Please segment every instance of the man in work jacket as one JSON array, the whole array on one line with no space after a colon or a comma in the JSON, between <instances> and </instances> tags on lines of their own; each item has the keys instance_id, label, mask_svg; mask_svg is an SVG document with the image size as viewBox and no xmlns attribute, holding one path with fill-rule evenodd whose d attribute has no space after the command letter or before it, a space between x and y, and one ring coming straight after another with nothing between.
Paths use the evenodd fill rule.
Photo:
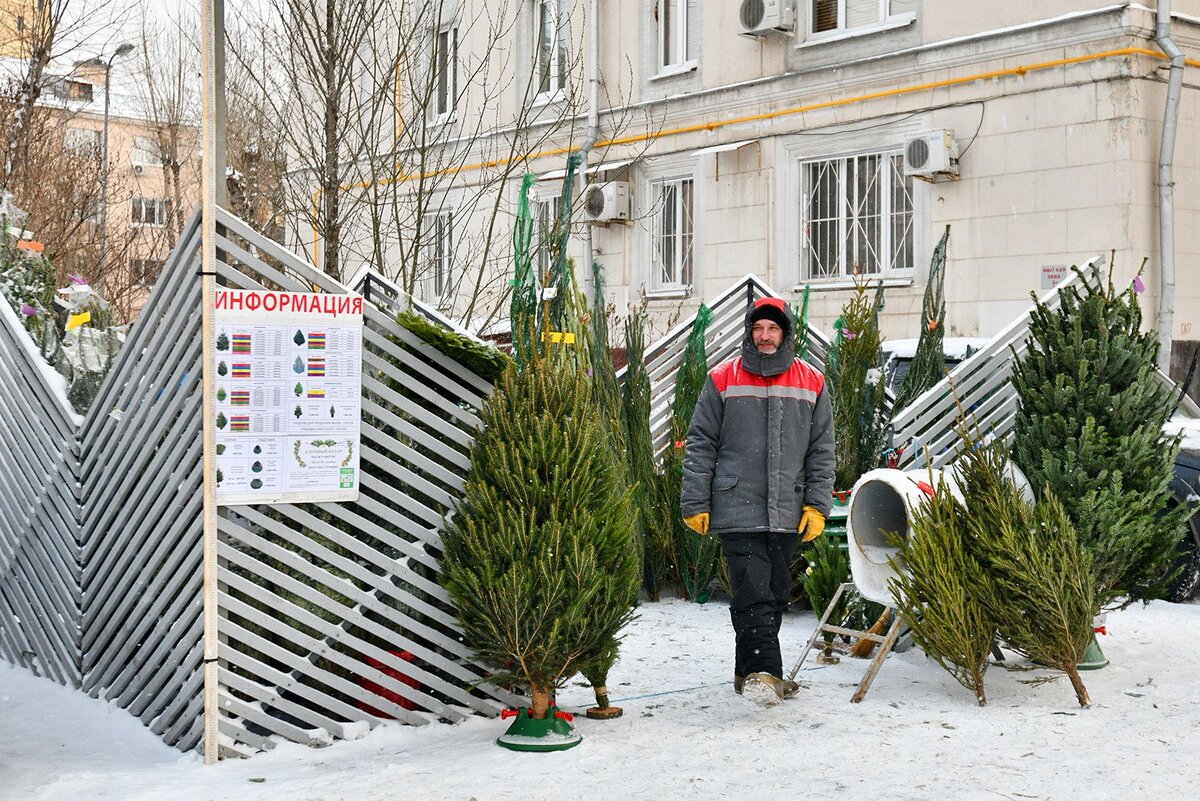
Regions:
<instances>
[{"instance_id":1,"label":"man in work jacket","mask_svg":"<svg viewBox=\"0 0 1200 801\"><path fill-rule=\"evenodd\" d=\"M822 373L795 356L795 338L791 314L781 299L765 298L754 303L747 314L741 354L710 371L689 427L684 460L681 506L683 521L700 535L718 534L727 563L733 592L730 610L735 636L734 690L759 703L772 705L794 694L798 686L783 679L778 634L791 589L789 564L800 541L808 542L821 534L831 506L834 475L834 440L830 394Z\"/></svg>"}]
</instances>

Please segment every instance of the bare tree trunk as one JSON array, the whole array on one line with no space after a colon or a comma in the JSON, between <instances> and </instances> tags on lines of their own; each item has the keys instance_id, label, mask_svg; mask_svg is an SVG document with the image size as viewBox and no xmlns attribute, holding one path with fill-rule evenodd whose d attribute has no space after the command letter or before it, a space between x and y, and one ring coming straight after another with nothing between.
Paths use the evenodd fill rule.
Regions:
<instances>
[{"instance_id":1,"label":"bare tree trunk","mask_svg":"<svg viewBox=\"0 0 1200 801\"><path fill-rule=\"evenodd\" d=\"M545 719L552 701L553 693L552 688L536 684L531 684L531 692L530 717L536 719Z\"/></svg>"},{"instance_id":2,"label":"bare tree trunk","mask_svg":"<svg viewBox=\"0 0 1200 801\"><path fill-rule=\"evenodd\" d=\"M1064 669L1070 679L1078 700L1081 707L1089 707L1091 704L1090 697L1087 690L1082 681L1076 666L1073 664L1068 666L1064 666Z\"/></svg>"}]
</instances>

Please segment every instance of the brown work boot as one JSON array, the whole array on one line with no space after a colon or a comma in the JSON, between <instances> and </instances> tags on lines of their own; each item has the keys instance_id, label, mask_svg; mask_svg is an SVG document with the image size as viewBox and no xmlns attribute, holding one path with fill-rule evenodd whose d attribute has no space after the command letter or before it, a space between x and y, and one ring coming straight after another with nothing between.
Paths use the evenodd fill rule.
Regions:
<instances>
[{"instance_id":1,"label":"brown work boot","mask_svg":"<svg viewBox=\"0 0 1200 801\"><path fill-rule=\"evenodd\" d=\"M790 679L782 679L782 697L785 699L790 699L798 694L800 687L798 683Z\"/></svg>"},{"instance_id":2,"label":"brown work boot","mask_svg":"<svg viewBox=\"0 0 1200 801\"><path fill-rule=\"evenodd\" d=\"M784 701L784 684L782 679L767 673L757 672L747 676L742 686L742 696L761 706L767 707L776 705Z\"/></svg>"},{"instance_id":3,"label":"brown work boot","mask_svg":"<svg viewBox=\"0 0 1200 801\"><path fill-rule=\"evenodd\" d=\"M743 686L745 681L745 677L734 674L733 685L734 692L740 695L743 693Z\"/></svg>"}]
</instances>

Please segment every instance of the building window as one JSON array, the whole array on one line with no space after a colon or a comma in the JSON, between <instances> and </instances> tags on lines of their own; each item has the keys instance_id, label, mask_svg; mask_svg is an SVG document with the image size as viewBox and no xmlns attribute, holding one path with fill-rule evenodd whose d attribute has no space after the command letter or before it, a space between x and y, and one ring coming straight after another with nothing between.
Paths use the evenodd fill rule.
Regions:
<instances>
[{"instance_id":1,"label":"building window","mask_svg":"<svg viewBox=\"0 0 1200 801\"><path fill-rule=\"evenodd\" d=\"M656 8L658 28L659 69L665 69L684 65L689 59L687 44L689 27L688 0L656 0L657 4Z\"/></svg>"},{"instance_id":2,"label":"building window","mask_svg":"<svg viewBox=\"0 0 1200 801\"><path fill-rule=\"evenodd\" d=\"M555 193L536 200L533 211L534 227L531 249L538 282L544 281L549 274L557 256L555 235L561 211L561 197Z\"/></svg>"},{"instance_id":3,"label":"building window","mask_svg":"<svg viewBox=\"0 0 1200 801\"><path fill-rule=\"evenodd\" d=\"M172 203L170 199L162 199L139 197L134 196L131 202L131 221L136 226L159 227L166 226L171 213Z\"/></svg>"},{"instance_id":4,"label":"building window","mask_svg":"<svg viewBox=\"0 0 1200 801\"><path fill-rule=\"evenodd\" d=\"M157 141L151 138L142 136L134 136L131 152L131 164L145 166L160 165L159 149Z\"/></svg>"},{"instance_id":5,"label":"building window","mask_svg":"<svg viewBox=\"0 0 1200 801\"><path fill-rule=\"evenodd\" d=\"M65 83L68 99L91 103L94 98L94 86L90 83L71 80L67 80Z\"/></svg>"},{"instance_id":6,"label":"building window","mask_svg":"<svg viewBox=\"0 0 1200 801\"><path fill-rule=\"evenodd\" d=\"M535 79L538 99L550 99L562 92L565 87L566 53L565 34L560 4L561 0L534 0Z\"/></svg>"},{"instance_id":7,"label":"building window","mask_svg":"<svg viewBox=\"0 0 1200 801\"><path fill-rule=\"evenodd\" d=\"M130 261L130 281L132 286L142 288L149 288L154 284L163 266L162 260L133 258Z\"/></svg>"},{"instance_id":8,"label":"building window","mask_svg":"<svg viewBox=\"0 0 1200 801\"><path fill-rule=\"evenodd\" d=\"M897 153L873 153L848 157L801 162L802 184L801 213L803 281L906 270L914 267L914 220L913 179L904 175L901 155Z\"/></svg>"},{"instance_id":9,"label":"building window","mask_svg":"<svg viewBox=\"0 0 1200 801\"><path fill-rule=\"evenodd\" d=\"M650 187L655 210L652 239L652 290L676 290L689 288L693 281L694 183L692 178L675 178L652 182Z\"/></svg>"},{"instance_id":10,"label":"building window","mask_svg":"<svg viewBox=\"0 0 1200 801\"><path fill-rule=\"evenodd\" d=\"M434 52L434 113L436 122L445 122L453 117L458 90L458 27L449 27L436 33Z\"/></svg>"},{"instance_id":11,"label":"building window","mask_svg":"<svg viewBox=\"0 0 1200 801\"><path fill-rule=\"evenodd\" d=\"M66 127L64 135L64 148L79 156L97 158L101 152L101 131L88 128Z\"/></svg>"},{"instance_id":12,"label":"building window","mask_svg":"<svg viewBox=\"0 0 1200 801\"><path fill-rule=\"evenodd\" d=\"M455 290L452 271L454 247L453 212L442 212L425 216L423 236L425 240L426 263L425 267L426 273L424 281L426 301L441 309L449 308L453 302Z\"/></svg>"},{"instance_id":13,"label":"building window","mask_svg":"<svg viewBox=\"0 0 1200 801\"><path fill-rule=\"evenodd\" d=\"M813 34L834 33L878 26L890 21L915 15L917 0L809 0L809 32Z\"/></svg>"}]
</instances>

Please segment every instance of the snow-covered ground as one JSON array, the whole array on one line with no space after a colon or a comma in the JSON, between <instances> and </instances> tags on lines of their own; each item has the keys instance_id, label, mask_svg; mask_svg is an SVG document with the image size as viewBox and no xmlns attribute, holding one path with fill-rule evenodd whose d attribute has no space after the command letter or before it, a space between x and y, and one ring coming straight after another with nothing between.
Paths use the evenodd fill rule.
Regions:
<instances>
[{"instance_id":1,"label":"snow-covered ground","mask_svg":"<svg viewBox=\"0 0 1200 801\"><path fill-rule=\"evenodd\" d=\"M546 754L509 752L492 744L506 724L479 717L457 725L384 726L363 739L318 750L287 744L254 759L226 761L212 768L163 744L126 712L0 662L0 798L27 801L102 799L315 801L391 799L555 799L831 799L1107 799L1192 799L1200 796L1200 604L1138 606L1108 617L1109 636L1100 638L1111 666L1083 675L1095 705L1080 710L1066 678L1020 663L988 670L989 707L977 708L973 697L916 649L889 657L863 704L848 703L867 662L849 659L828 668L806 663L800 696L772 709L761 709L734 695L730 683L731 636L726 606L718 601L702 606L671 601L643 606L609 680L615 701L626 710L621 719L603 722L575 719L585 741L573 750ZM784 624L785 668L796 658L815 621L810 613L789 615ZM564 707L579 711L591 701L590 689L573 683L559 695Z\"/></svg>"}]
</instances>

